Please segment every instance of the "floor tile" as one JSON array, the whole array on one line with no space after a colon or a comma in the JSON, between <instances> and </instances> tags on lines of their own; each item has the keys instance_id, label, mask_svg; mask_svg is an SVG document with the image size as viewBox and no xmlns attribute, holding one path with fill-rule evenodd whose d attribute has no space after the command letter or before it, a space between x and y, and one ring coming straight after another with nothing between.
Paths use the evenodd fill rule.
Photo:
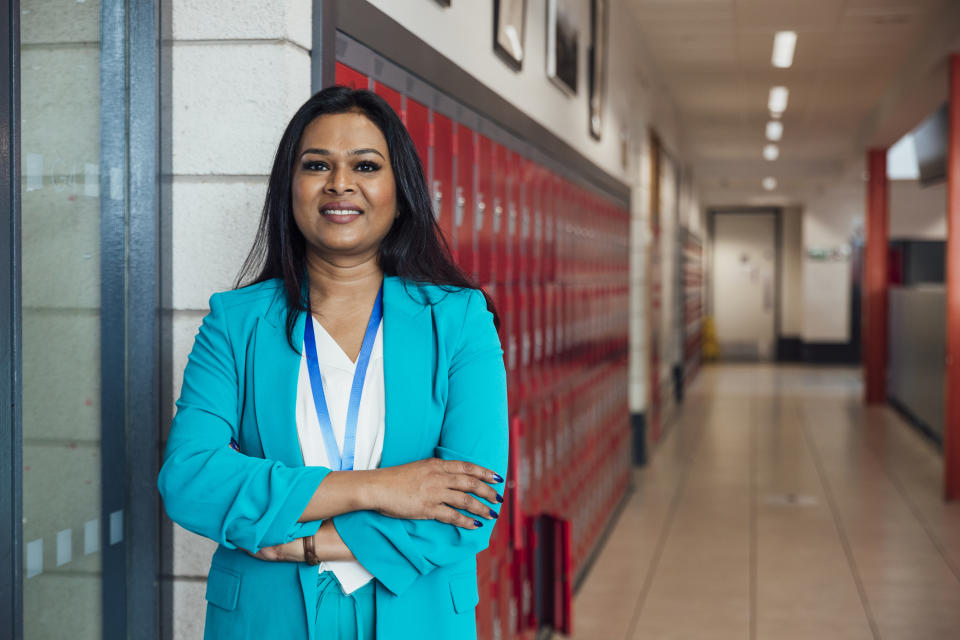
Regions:
<instances>
[{"instance_id":1,"label":"floor tile","mask_svg":"<svg viewBox=\"0 0 960 640\"><path fill-rule=\"evenodd\" d=\"M574 600L574 638L623 640L826 639L941 640L960 638L960 505L941 500L942 462L938 450L887 407L864 407L858 369L736 364L705 367L645 467L637 470L632 494Z\"/></svg>"}]
</instances>

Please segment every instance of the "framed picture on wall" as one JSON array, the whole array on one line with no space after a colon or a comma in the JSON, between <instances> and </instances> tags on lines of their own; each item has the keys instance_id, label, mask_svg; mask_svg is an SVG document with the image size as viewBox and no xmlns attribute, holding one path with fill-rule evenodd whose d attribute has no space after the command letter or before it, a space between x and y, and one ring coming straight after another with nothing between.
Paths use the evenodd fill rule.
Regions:
<instances>
[{"instance_id":1,"label":"framed picture on wall","mask_svg":"<svg viewBox=\"0 0 960 640\"><path fill-rule=\"evenodd\" d=\"M547 76L570 95L576 95L578 91L578 71L579 27L576 0L547 0Z\"/></svg>"},{"instance_id":2,"label":"framed picture on wall","mask_svg":"<svg viewBox=\"0 0 960 640\"><path fill-rule=\"evenodd\" d=\"M524 43L526 4L526 0L494 0L494 49L508 64L517 70L521 70L524 57Z\"/></svg>"},{"instance_id":3,"label":"framed picture on wall","mask_svg":"<svg viewBox=\"0 0 960 640\"><path fill-rule=\"evenodd\" d=\"M590 63L589 70L589 129L592 136L597 140L601 138L603 127L603 111L605 99L607 75L608 21L608 0L591 0L591 28L592 36L589 59Z\"/></svg>"}]
</instances>

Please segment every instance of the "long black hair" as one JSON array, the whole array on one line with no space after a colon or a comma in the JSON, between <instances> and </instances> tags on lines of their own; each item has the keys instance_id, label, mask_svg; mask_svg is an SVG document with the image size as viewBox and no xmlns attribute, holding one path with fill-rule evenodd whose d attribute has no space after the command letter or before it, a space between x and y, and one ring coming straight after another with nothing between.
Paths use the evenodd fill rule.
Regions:
<instances>
[{"instance_id":1,"label":"long black hair","mask_svg":"<svg viewBox=\"0 0 960 640\"><path fill-rule=\"evenodd\" d=\"M265 201L256 237L235 284L237 288L276 278L283 279L288 304L287 337L293 347L292 332L298 313L306 308L306 257L305 240L294 220L291 194L299 144L305 128L320 115L360 112L377 126L385 138L395 179L398 216L379 247L379 266L385 275L398 276L410 281L439 285L445 288L481 288L457 266L433 213L422 165L413 142L403 123L389 104L372 91L333 86L316 93L302 105L290 121L279 143L269 180ZM491 298L483 292L498 328L499 318Z\"/></svg>"}]
</instances>

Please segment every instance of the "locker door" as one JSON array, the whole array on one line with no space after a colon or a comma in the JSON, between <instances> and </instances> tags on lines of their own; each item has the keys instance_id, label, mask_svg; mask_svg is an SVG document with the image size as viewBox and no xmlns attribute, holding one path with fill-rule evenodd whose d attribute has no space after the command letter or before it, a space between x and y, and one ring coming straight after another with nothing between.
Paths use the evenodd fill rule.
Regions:
<instances>
[{"instance_id":1,"label":"locker door","mask_svg":"<svg viewBox=\"0 0 960 640\"><path fill-rule=\"evenodd\" d=\"M492 281L491 276L491 252L494 185L493 165L494 161L494 143L486 136L478 134L476 138L476 152L477 162L476 169L477 183L476 206L474 212L475 251L474 258L474 269L480 283L484 285Z\"/></svg>"},{"instance_id":2,"label":"locker door","mask_svg":"<svg viewBox=\"0 0 960 640\"><path fill-rule=\"evenodd\" d=\"M430 132L430 112L427 107L407 97L406 102L406 127L413 141L423 168L425 179L430 180L430 163L432 142Z\"/></svg>"},{"instance_id":3,"label":"locker door","mask_svg":"<svg viewBox=\"0 0 960 640\"><path fill-rule=\"evenodd\" d=\"M517 235L519 217L522 206L522 183L525 158L516 153L508 151L505 216L502 233L499 240L500 252L498 260L498 277L502 280L508 282L514 282L516 278L516 267L515 262L517 254L515 243Z\"/></svg>"},{"instance_id":4,"label":"locker door","mask_svg":"<svg viewBox=\"0 0 960 640\"><path fill-rule=\"evenodd\" d=\"M373 86L373 91L386 100L394 110L398 114L405 125L407 124L404 106L404 97L397 91L379 82L374 81Z\"/></svg>"},{"instance_id":5,"label":"locker door","mask_svg":"<svg viewBox=\"0 0 960 640\"><path fill-rule=\"evenodd\" d=\"M442 231L449 247L454 251L453 224L455 204L454 169L455 161L454 150L455 146L453 122L448 118L436 112L432 112L433 154L432 182L431 187L434 205L434 211Z\"/></svg>"},{"instance_id":6,"label":"locker door","mask_svg":"<svg viewBox=\"0 0 960 640\"><path fill-rule=\"evenodd\" d=\"M355 89L369 89L370 85L370 79L365 75L339 62L335 63L335 78L336 84L346 86Z\"/></svg>"},{"instance_id":7,"label":"locker door","mask_svg":"<svg viewBox=\"0 0 960 640\"><path fill-rule=\"evenodd\" d=\"M542 190L542 208L544 213L543 228L544 233L542 263L542 278L544 282L554 282L556 278L556 231L557 227L556 218L556 204L557 200L549 183Z\"/></svg>"},{"instance_id":8,"label":"locker door","mask_svg":"<svg viewBox=\"0 0 960 640\"><path fill-rule=\"evenodd\" d=\"M519 249L518 272L518 282L529 282L532 276L533 258L530 252L533 232L533 224L532 220L539 205L539 197L538 188L540 173L540 168L532 163L524 183L525 195L524 206L521 211L520 224L520 232L517 245Z\"/></svg>"},{"instance_id":9,"label":"locker door","mask_svg":"<svg viewBox=\"0 0 960 640\"><path fill-rule=\"evenodd\" d=\"M457 159L454 224L454 233L457 263L469 277L475 277L474 260L474 228L475 188L476 148L474 131L462 125L457 125L455 134L456 144L455 151Z\"/></svg>"},{"instance_id":10,"label":"locker door","mask_svg":"<svg viewBox=\"0 0 960 640\"><path fill-rule=\"evenodd\" d=\"M504 351L504 362L506 371L507 383L508 403L511 414L518 410L516 357L517 353L514 325L514 300L513 287L511 283L501 283L498 287L497 307L501 317L501 344Z\"/></svg>"},{"instance_id":11,"label":"locker door","mask_svg":"<svg viewBox=\"0 0 960 640\"><path fill-rule=\"evenodd\" d=\"M510 200L510 191L512 184L512 164L514 160L514 155L512 151L497 143L494 148L493 170L494 184L494 204L491 229L491 265L492 277L499 282L505 281L507 272L506 257L506 224L511 205Z\"/></svg>"}]
</instances>

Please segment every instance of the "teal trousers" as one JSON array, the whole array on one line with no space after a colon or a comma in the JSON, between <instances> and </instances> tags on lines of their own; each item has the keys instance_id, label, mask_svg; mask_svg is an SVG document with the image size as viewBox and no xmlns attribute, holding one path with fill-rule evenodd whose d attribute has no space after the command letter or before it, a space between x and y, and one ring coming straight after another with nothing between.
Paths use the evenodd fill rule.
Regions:
<instances>
[{"instance_id":1,"label":"teal trousers","mask_svg":"<svg viewBox=\"0 0 960 640\"><path fill-rule=\"evenodd\" d=\"M318 595L315 622L318 640L374 640L376 636L375 631L376 612L375 607L375 584L373 580L348 595L344 593L339 582L331 571L322 571L318 577Z\"/></svg>"}]
</instances>

